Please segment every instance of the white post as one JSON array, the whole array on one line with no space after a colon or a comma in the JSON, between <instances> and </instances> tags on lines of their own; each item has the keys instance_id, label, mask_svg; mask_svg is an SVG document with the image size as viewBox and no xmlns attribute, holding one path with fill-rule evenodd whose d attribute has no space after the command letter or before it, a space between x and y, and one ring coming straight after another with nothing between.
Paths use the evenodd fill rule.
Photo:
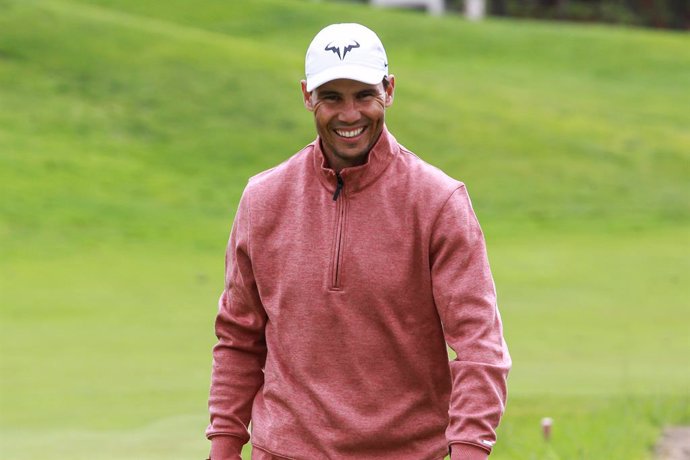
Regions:
<instances>
[{"instance_id":1,"label":"white post","mask_svg":"<svg viewBox=\"0 0 690 460\"><path fill-rule=\"evenodd\" d=\"M436 15L442 15L445 10L445 0L370 0L371 5L386 7L386 6L399 7L424 7L429 14Z\"/></svg>"},{"instance_id":2,"label":"white post","mask_svg":"<svg viewBox=\"0 0 690 460\"><path fill-rule=\"evenodd\" d=\"M465 14L466 18L473 21L477 21L483 19L485 15L486 7L486 0L465 0Z\"/></svg>"},{"instance_id":3,"label":"white post","mask_svg":"<svg viewBox=\"0 0 690 460\"><path fill-rule=\"evenodd\" d=\"M429 13L433 15L441 15L443 14L445 9L444 0L435 0L427 2L427 8Z\"/></svg>"}]
</instances>

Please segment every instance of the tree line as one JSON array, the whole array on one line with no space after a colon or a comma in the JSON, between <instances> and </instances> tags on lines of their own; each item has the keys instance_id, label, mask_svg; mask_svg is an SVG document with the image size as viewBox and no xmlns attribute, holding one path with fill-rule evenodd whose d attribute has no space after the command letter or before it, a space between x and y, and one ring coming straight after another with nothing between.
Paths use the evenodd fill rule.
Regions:
<instances>
[{"instance_id":1,"label":"tree line","mask_svg":"<svg viewBox=\"0 0 690 460\"><path fill-rule=\"evenodd\" d=\"M690 0L487 0L487 12L492 15L549 19L591 22L602 22L670 29L690 30ZM456 7L460 7L464 0L455 0Z\"/></svg>"}]
</instances>

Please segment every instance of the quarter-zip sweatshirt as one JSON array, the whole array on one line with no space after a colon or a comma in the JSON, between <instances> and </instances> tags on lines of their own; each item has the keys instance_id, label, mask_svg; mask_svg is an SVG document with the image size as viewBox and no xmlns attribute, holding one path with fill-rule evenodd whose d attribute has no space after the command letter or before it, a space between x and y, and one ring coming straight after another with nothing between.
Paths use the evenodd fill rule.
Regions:
<instances>
[{"instance_id":1,"label":"quarter-zip sweatshirt","mask_svg":"<svg viewBox=\"0 0 690 460\"><path fill-rule=\"evenodd\" d=\"M505 407L507 374L511 364L503 333L483 236L464 185L403 148L385 128L364 165L344 169L338 174L328 167L318 138L282 164L250 179L239 203L226 255L226 285L219 302L209 405L211 421L206 433L212 442L212 460L237 458L242 445L251 438L256 451L280 459L441 459L449 452L470 452L465 458L485 458L496 440L495 431ZM449 363L446 344L458 355Z\"/></svg>"}]
</instances>

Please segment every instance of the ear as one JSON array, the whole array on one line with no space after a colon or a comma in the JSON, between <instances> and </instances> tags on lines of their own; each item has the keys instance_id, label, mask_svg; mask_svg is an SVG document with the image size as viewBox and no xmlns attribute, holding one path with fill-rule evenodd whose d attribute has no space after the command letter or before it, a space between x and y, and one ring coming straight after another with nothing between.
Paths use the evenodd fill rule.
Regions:
<instances>
[{"instance_id":1,"label":"ear","mask_svg":"<svg viewBox=\"0 0 690 460\"><path fill-rule=\"evenodd\" d=\"M395 76L391 74L386 77L388 81L388 85L385 91L385 107L389 107L392 105L394 97L395 81Z\"/></svg>"},{"instance_id":2,"label":"ear","mask_svg":"<svg viewBox=\"0 0 690 460\"><path fill-rule=\"evenodd\" d=\"M311 92L308 92L306 88L306 80L301 80L301 87L303 98L304 104L307 109L307 110L312 111L314 110L314 106L312 102Z\"/></svg>"}]
</instances>

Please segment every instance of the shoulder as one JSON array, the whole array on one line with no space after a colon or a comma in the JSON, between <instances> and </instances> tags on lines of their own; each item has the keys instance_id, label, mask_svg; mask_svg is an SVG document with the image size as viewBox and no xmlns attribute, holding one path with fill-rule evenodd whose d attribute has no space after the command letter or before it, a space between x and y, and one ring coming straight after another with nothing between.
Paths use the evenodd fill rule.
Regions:
<instances>
[{"instance_id":1,"label":"shoulder","mask_svg":"<svg viewBox=\"0 0 690 460\"><path fill-rule=\"evenodd\" d=\"M465 183L452 177L439 168L426 162L404 147L400 145L401 161L406 164L410 186L414 191L418 201L424 204L425 210L429 210L435 231L440 235L450 231L455 232L459 231L471 233L475 237L481 237L481 231Z\"/></svg>"},{"instance_id":2,"label":"shoulder","mask_svg":"<svg viewBox=\"0 0 690 460\"><path fill-rule=\"evenodd\" d=\"M425 161L404 146L399 144L400 152L398 156L398 160L395 165L396 170L395 173L405 178L406 185L421 194L445 201L451 194L460 188L464 188L464 183L452 177L439 168Z\"/></svg>"},{"instance_id":3,"label":"shoulder","mask_svg":"<svg viewBox=\"0 0 690 460\"><path fill-rule=\"evenodd\" d=\"M254 197L259 197L272 194L295 182L295 178L304 174L308 171L311 166L314 144L311 143L281 163L271 168L261 172L249 178L244 194Z\"/></svg>"}]
</instances>

